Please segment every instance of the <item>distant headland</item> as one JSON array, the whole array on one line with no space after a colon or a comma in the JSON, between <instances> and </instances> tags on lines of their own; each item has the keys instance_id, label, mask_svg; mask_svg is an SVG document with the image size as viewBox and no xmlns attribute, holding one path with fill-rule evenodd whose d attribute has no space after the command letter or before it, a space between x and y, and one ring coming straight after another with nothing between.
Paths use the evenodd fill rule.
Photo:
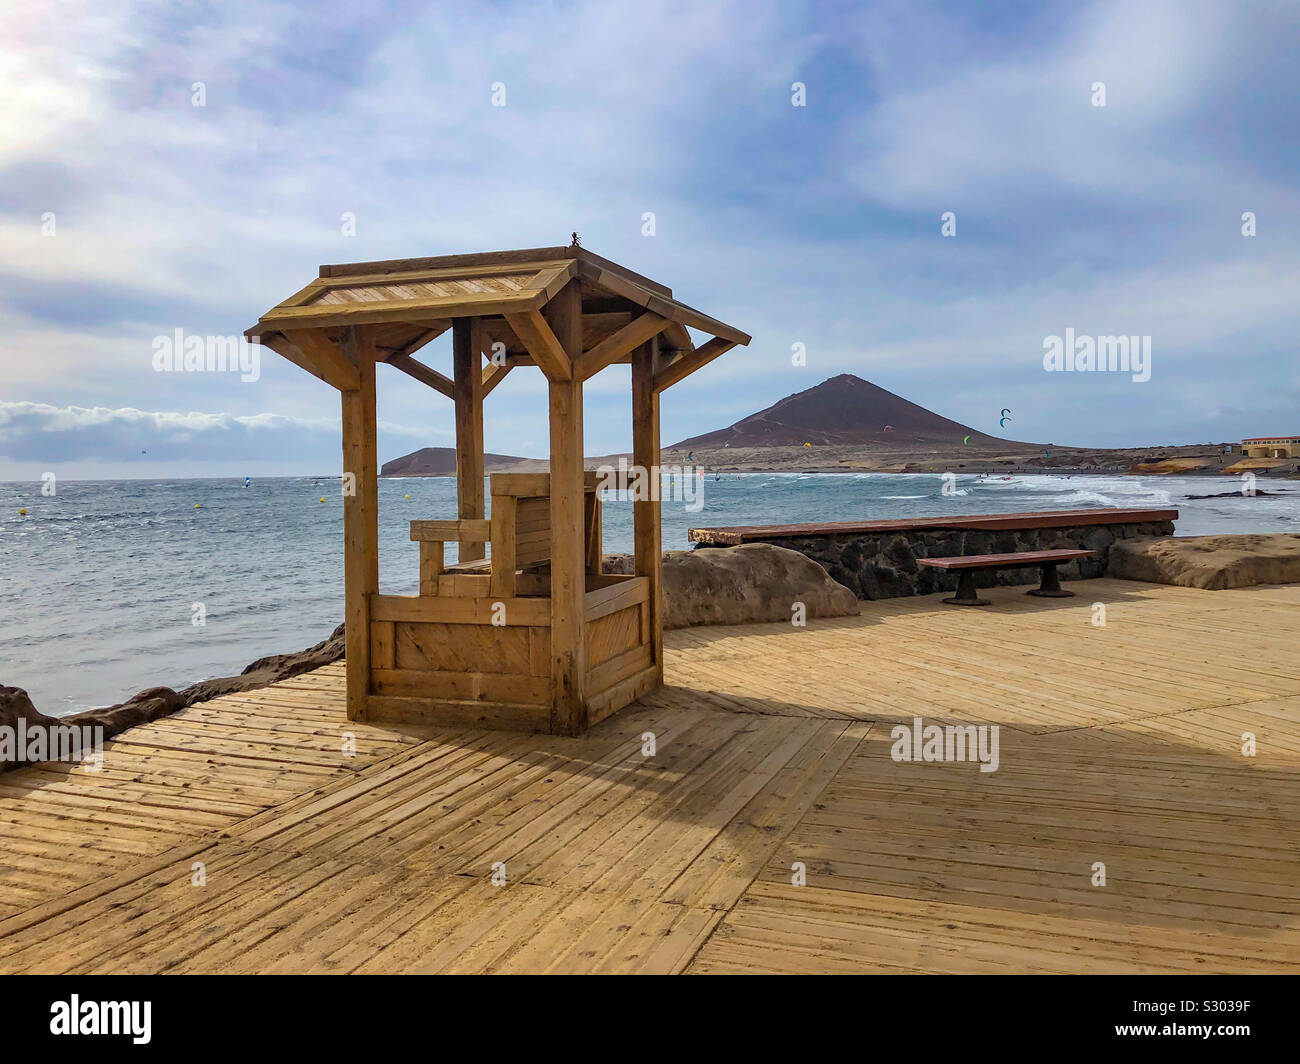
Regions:
<instances>
[{"instance_id":1,"label":"distant headland","mask_svg":"<svg viewBox=\"0 0 1300 1064\"><path fill-rule=\"evenodd\" d=\"M664 463L690 462L713 472L924 472L1185 475L1254 473L1300 477L1300 459L1245 458L1240 443L1218 442L1126 448L1102 448L1016 441L992 436L931 411L852 374L842 374L783 399L724 428L694 436L663 448ZM381 476L455 476L455 448L428 447L383 464ZM487 472L536 472L548 467L545 460L488 453ZM586 458L589 469L618 459L618 454Z\"/></svg>"}]
</instances>

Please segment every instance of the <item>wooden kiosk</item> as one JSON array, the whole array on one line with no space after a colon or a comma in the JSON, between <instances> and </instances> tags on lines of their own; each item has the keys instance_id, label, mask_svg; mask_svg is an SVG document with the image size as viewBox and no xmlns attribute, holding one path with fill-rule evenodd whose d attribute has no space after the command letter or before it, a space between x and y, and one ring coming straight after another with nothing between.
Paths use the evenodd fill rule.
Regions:
<instances>
[{"instance_id":1,"label":"wooden kiosk","mask_svg":"<svg viewBox=\"0 0 1300 1064\"><path fill-rule=\"evenodd\" d=\"M266 313L246 334L341 391L344 474L347 708L351 720L478 724L508 729L576 735L662 683L661 540L658 497L634 500L635 574L601 574L600 495L583 459L583 382L617 361L632 364L633 466L659 472L659 393L750 337L673 299L670 289L577 246L324 266L310 284ZM411 538L420 544L419 596L379 594L375 388L378 363L400 370L453 400L455 407L458 519L411 521ZM497 474L490 477L491 515L485 510L483 400L518 366L538 366L548 382L550 474ZM449 329L453 337L450 378L412 356ZM458 560L446 564L446 543L457 544ZM710 336L696 347L688 328Z\"/></svg>"}]
</instances>

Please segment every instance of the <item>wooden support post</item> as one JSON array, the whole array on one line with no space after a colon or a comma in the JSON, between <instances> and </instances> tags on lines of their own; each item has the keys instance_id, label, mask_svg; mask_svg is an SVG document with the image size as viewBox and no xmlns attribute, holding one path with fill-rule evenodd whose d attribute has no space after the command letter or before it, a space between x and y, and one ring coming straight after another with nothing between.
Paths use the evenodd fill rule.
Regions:
<instances>
[{"instance_id":1,"label":"wooden support post","mask_svg":"<svg viewBox=\"0 0 1300 1064\"><path fill-rule=\"evenodd\" d=\"M490 594L495 599L513 599L516 595L516 532L517 498L509 495L494 495L492 499L491 518L491 549Z\"/></svg>"},{"instance_id":2,"label":"wooden support post","mask_svg":"<svg viewBox=\"0 0 1300 1064\"><path fill-rule=\"evenodd\" d=\"M637 575L647 577L649 582L649 621L653 658L660 684L663 679L662 602L662 537L657 485L660 461L660 401L654 379L658 354L658 338L654 337L645 343L632 354L633 465L646 471L641 482L654 492L654 498L634 501L634 566Z\"/></svg>"},{"instance_id":3,"label":"wooden support post","mask_svg":"<svg viewBox=\"0 0 1300 1064\"><path fill-rule=\"evenodd\" d=\"M444 544L442 541L419 541L419 594L423 596L433 596L439 594L439 579L445 568Z\"/></svg>"},{"instance_id":4,"label":"wooden support post","mask_svg":"<svg viewBox=\"0 0 1300 1064\"><path fill-rule=\"evenodd\" d=\"M599 489L584 494L584 514L586 570L589 574L600 575L602 571L603 554L602 523L602 506Z\"/></svg>"},{"instance_id":5,"label":"wooden support post","mask_svg":"<svg viewBox=\"0 0 1300 1064\"><path fill-rule=\"evenodd\" d=\"M348 719L365 720L370 686L370 648L369 611L370 595L378 593L378 535L375 358L373 338L364 327L345 326L339 341L339 350L358 370L360 387L342 391L343 510L344 526L346 701Z\"/></svg>"},{"instance_id":6,"label":"wooden support post","mask_svg":"<svg viewBox=\"0 0 1300 1064\"><path fill-rule=\"evenodd\" d=\"M458 517L462 519L481 520L485 515L484 480L485 467L483 421L483 399L481 361L478 340L478 318L460 317L453 321L453 354L457 468ZM478 541L467 541L460 543L458 561L482 559L486 556L485 543Z\"/></svg>"},{"instance_id":7,"label":"wooden support post","mask_svg":"<svg viewBox=\"0 0 1300 1064\"><path fill-rule=\"evenodd\" d=\"M575 736L586 729L584 686L586 666L585 633L585 585L583 392L581 380L556 378L548 370L550 443L551 571L551 635L553 698L551 710L551 732ZM545 306L544 314L550 329L571 360L580 356L582 337L581 300L578 282L572 281Z\"/></svg>"}]
</instances>

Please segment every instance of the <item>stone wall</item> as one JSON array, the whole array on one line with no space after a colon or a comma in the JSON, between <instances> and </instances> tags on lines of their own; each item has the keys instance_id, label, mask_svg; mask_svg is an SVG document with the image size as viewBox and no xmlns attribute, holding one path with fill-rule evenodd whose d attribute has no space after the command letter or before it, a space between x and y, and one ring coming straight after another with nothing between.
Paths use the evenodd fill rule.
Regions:
<instances>
[{"instance_id":1,"label":"stone wall","mask_svg":"<svg viewBox=\"0 0 1300 1064\"><path fill-rule=\"evenodd\" d=\"M851 589L861 599L878 599L954 591L958 580L956 574L917 565L916 558L1006 553L1046 549L1075 548L1097 550L1097 556L1060 566L1062 580L1100 577L1105 573L1111 544L1120 539L1172 536L1174 526L1170 521L1082 525L1069 527L990 530L932 528L895 532L843 533L826 536L779 537L770 542L802 553L822 566L833 580ZM977 586L1036 584L1040 576L1038 568L974 574Z\"/></svg>"}]
</instances>

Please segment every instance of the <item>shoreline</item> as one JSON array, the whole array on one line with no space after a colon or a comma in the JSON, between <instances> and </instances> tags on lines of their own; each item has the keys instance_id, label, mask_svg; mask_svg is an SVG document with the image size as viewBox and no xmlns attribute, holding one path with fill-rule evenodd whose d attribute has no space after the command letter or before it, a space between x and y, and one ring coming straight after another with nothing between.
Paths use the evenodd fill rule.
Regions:
<instances>
[{"instance_id":1,"label":"shoreline","mask_svg":"<svg viewBox=\"0 0 1300 1064\"><path fill-rule=\"evenodd\" d=\"M171 715L189 706L225 695L258 690L342 659L344 655L344 624L340 623L327 638L301 651L265 656L254 660L236 675L203 679L178 690L162 686L147 687L119 704L85 710L59 717L40 712L22 687L0 685L0 726L13 724L21 716L29 725L103 728L103 739L109 739L133 727ZM0 761L0 773L21 767L28 761Z\"/></svg>"}]
</instances>

